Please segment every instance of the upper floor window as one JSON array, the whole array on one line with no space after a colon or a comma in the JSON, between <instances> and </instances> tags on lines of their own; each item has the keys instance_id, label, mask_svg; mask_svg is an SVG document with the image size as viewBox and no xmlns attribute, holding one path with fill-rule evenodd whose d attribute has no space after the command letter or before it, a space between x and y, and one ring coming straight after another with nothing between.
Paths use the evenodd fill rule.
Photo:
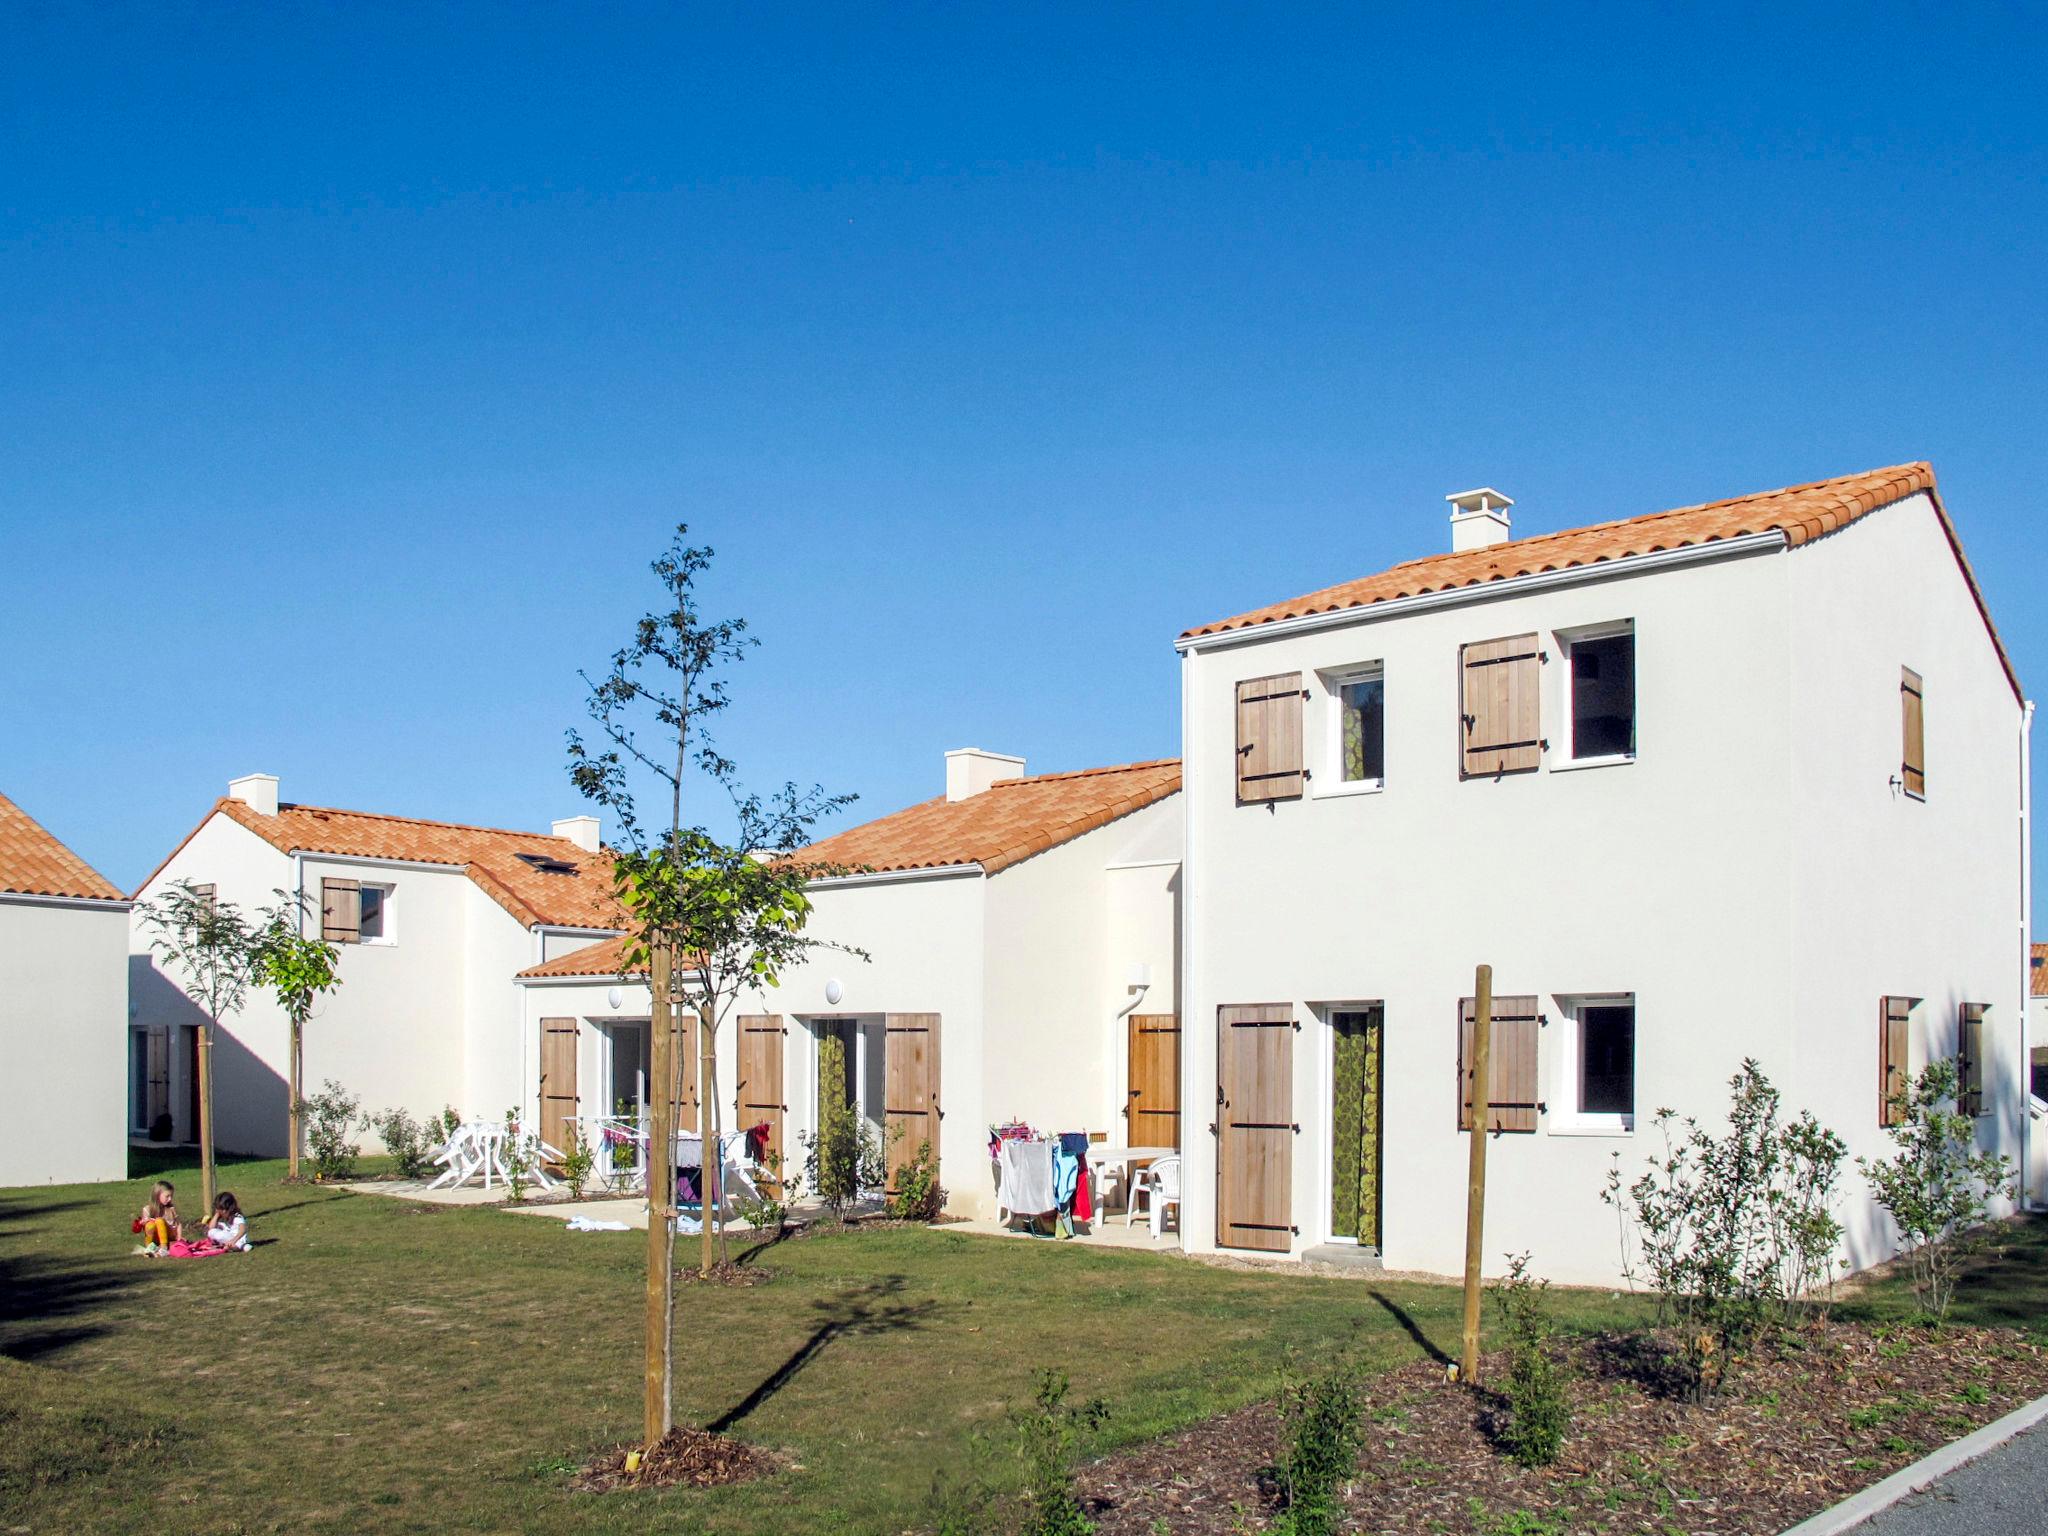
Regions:
<instances>
[{"instance_id":1,"label":"upper floor window","mask_svg":"<svg viewBox=\"0 0 2048 1536\"><path fill-rule=\"evenodd\" d=\"M391 886L363 883L360 887L359 941L363 943L391 943L394 937L391 921L391 904L392 890Z\"/></svg>"},{"instance_id":2,"label":"upper floor window","mask_svg":"<svg viewBox=\"0 0 2048 1536\"><path fill-rule=\"evenodd\" d=\"M390 944L395 942L392 905L393 886L329 877L321 879L321 931L324 941L335 944Z\"/></svg>"},{"instance_id":3,"label":"upper floor window","mask_svg":"<svg viewBox=\"0 0 2048 1536\"><path fill-rule=\"evenodd\" d=\"M1331 707L1327 775L1319 792L1376 789L1384 784L1385 718L1384 672L1381 664L1375 663L1320 675Z\"/></svg>"},{"instance_id":4,"label":"upper floor window","mask_svg":"<svg viewBox=\"0 0 2048 1536\"><path fill-rule=\"evenodd\" d=\"M1567 665L1568 700L1566 758L1574 762L1628 760L1636 754L1636 723L1635 639L1632 624L1559 635Z\"/></svg>"}]
</instances>

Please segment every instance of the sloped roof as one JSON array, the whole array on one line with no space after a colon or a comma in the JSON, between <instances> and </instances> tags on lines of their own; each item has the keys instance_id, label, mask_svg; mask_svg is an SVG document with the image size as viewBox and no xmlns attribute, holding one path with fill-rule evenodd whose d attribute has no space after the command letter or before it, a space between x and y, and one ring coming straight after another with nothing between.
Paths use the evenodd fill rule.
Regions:
<instances>
[{"instance_id":1,"label":"sloped roof","mask_svg":"<svg viewBox=\"0 0 2048 1536\"><path fill-rule=\"evenodd\" d=\"M1161 800L1181 789L1181 764L1176 758L1000 781L984 791L956 802L938 797L828 837L809 848L805 857L855 870L889 872L974 864L990 875Z\"/></svg>"},{"instance_id":2,"label":"sloped roof","mask_svg":"<svg viewBox=\"0 0 2048 1536\"><path fill-rule=\"evenodd\" d=\"M2031 946L2030 983L2030 995L2037 997L2048 997L2048 943L2038 943Z\"/></svg>"},{"instance_id":3,"label":"sloped roof","mask_svg":"<svg viewBox=\"0 0 2048 1536\"><path fill-rule=\"evenodd\" d=\"M239 799L222 797L209 814L223 814L287 854L294 851L444 865L462 869L487 896L525 924L608 929L623 923L611 886L610 856L585 850L558 836L287 803L273 816L264 815ZM518 857L523 853L568 869L553 873Z\"/></svg>"},{"instance_id":4,"label":"sloped roof","mask_svg":"<svg viewBox=\"0 0 2048 1536\"><path fill-rule=\"evenodd\" d=\"M1006 780L958 802L938 797L834 835L807 849L804 858L858 872L900 872L974 865L991 875L1177 793L1181 786L1181 762L1171 759ZM625 936L584 947L518 973L522 978L611 977L624 975Z\"/></svg>"},{"instance_id":5,"label":"sloped roof","mask_svg":"<svg viewBox=\"0 0 2048 1536\"><path fill-rule=\"evenodd\" d=\"M114 901L126 900L123 894L5 795L0 795L0 893Z\"/></svg>"},{"instance_id":6,"label":"sloped roof","mask_svg":"<svg viewBox=\"0 0 2048 1536\"><path fill-rule=\"evenodd\" d=\"M1185 631L1182 639L1198 638L1285 620L1364 607L1396 599L1597 564L1766 532L1782 532L1788 546L1797 546L1829 534L1878 509L1920 492L1928 493L2016 694L2020 686L1938 493L1931 463L1920 461L1711 502L1405 562L1390 569Z\"/></svg>"}]
</instances>

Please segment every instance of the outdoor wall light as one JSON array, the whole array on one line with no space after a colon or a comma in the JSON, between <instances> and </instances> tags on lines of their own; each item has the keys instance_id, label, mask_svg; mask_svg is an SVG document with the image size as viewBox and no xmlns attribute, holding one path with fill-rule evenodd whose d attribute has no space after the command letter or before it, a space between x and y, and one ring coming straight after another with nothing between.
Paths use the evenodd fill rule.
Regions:
<instances>
[{"instance_id":1,"label":"outdoor wall light","mask_svg":"<svg viewBox=\"0 0 2048 1536\"><path fill-rule=\"evenodd\" d=\"M844 995L842 984L837 978L826 981L824 994L828 1004L837 1005L842 999Z\"/></svg>"},{"instance_id":2,"label":"outdoor wall light","mask_svg":"<svg viewBox=\"0 0 2048 1536\"><path fill-rule=\"evenodd\" d=\"M623 999L623 993L621 988L614 986L608 990L606 997L608 1005L615 1011L621 1007Z\"/></svg>"}]
</instances>

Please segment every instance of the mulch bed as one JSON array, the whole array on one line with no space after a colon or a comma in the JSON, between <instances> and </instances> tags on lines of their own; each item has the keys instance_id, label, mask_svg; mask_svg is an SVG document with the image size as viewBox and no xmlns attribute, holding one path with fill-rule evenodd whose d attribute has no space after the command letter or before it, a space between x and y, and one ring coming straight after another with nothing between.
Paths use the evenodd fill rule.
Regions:
<instances>
[{"instance_id":1,"label":"mulch bed","mask_svg":"<svg viewBox=\"0 0 2048 1536\"><path fill-rule=\"evenodd\" d=\"M1696 1407L1672 1396L1666 1354L1652 1338L1608 1335L1559 1345L1574 1366L1574 1424L1558 1465L1525 1470L1496 1448L1499 1400L1488 1391L1449 1384L1442 1365L1420 1361L1364 1382L1360 1475L1347 1494L1346 1531L1534 1536L1589 1532L1708 1536L1779 1532L2048 1391L2048 1353L2017 1332L1964 1328L1890 1333L1832 1324L1806 1329L1747 1363L1714 1404ZM1268 1401L1079 1469L1077 1487L1102 1536L1229 1536L1263 1527L1280 1509L1271 1469L1282 1453L1280 1416ZM1504 1379L1506 1356L1488 1356L1482 1381Z\"/></svg>"},{"instance_id":2,"label":"mulch bed","mask_svg":"<svg viewBox=\"0 0 2048 1536\"><path fill-rule=\"evenodd\" d=\"M601 1453L587 1463L572 1485L577 1491L598 1492L678 1486L706 1488L740 1483L773 1474L782 1464L772 1453L734 1438L680 1425L670 1430L651 1450L634 1473L626 1470L627 1457L637 1446L619 1446Z\"/></svg>"},{"instance_id":3,"label":"mulch bed","mask_svg":"<svg viewBox=\"0 0 2048 1536\"><path fill-rule=\"evenodd\" d=\"M693 1265L678 1263L675 1276L678 1285L703 1284L743 1288L769 1283L773 1277L773 1271L757 1266L727 1260L714 1263L708 1274Z\"/></svg>"}]
</instances>

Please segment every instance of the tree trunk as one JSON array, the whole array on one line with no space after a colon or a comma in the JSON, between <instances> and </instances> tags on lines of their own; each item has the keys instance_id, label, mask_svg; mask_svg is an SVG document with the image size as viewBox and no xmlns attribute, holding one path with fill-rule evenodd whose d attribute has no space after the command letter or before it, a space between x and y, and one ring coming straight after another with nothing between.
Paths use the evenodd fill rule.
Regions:
<instances>
[{"instance_id":1,"label":"tree trunk","mask_svg":"<svg viewBox=\"0 0 2048 1536\"><path fill-rule=\"evenodd\" d=\"M714 1261L713 1211L724 1202L722 1152L715 1139L715 1059L711 1010L708 998L700 1001L698 1011L699 1038L700 1206L700 1274L708 1278L712 1272Z\"/></svg>"},{"instance_id":2,"label":"tree trunk","mask_svg":"<svg viewBox=\"0 0 2048 1536\"><path fill-rule=\"evenodd\" d=\"M650 959L652 995L647 1142L648 1262L645 1291L645 1332L643 1440L650 1450L671 1428L673 1249L674 1188L673 1157L677 1063L672 994L672 955L658 948Z\"/></svg>"},{"instance_id":3,"label":"tree trunk","mask_svg":"<svg viewBox=\"0 0 2048 1536\"><path fill-rule=\"evenodd\" d=\"M211 1061L214 1023L209 1018L198 1026L197 1051L199 1122L198 1128L201 1156L201 1206L206 1222L210 1223L216 1191L214 1104Z\"/></svg>"},{"instance_id":4,"label":"tree trunk","mask_svg":"<svg viewBox=\"0 0 2048 1536\"><path fill-rule=\"evenodd\" d=\"M293 1182L300 1180L303 1134L301 1107L302 1095L302 1021L295 1016L290 1021L289 1067L289 1132L288 1177Z\"/></svg>"}]
</instances>

